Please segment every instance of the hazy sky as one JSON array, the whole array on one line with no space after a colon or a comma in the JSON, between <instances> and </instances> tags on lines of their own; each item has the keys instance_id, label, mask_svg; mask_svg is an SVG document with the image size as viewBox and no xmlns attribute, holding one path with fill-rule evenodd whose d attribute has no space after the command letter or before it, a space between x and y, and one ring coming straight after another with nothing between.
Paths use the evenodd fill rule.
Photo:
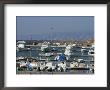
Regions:
<instances>
[{"instance_id":1,"label":"hazy sky","mask_svg":"<svg viewBox=\"0 0 110 90\"><path fill-rule=\"evenodd\" d=\"M25 40L28 39L32 38L33 39L62 39L86 39L93 38L94 36L94 17L92 16L17 16L16 19L17 38L18 40L21 39Z\"/></svg>"}]
</instances>

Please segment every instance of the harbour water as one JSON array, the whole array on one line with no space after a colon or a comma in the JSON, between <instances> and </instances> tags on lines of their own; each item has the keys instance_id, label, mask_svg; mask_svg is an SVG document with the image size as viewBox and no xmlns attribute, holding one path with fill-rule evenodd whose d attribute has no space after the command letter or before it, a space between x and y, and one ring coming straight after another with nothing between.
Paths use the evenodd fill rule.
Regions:
<instances>
[{"instance_id":1,"label":"harbour water","mask_svg":"<svg viewBox=\"0 0 110 90\"><path fill-rule=\"evenodd\" d=\"M40 53L42 53L41 50L37 50L36 48L31 48L31 50L23 50L16 52L16 56L18 57L22 56L23 57L34 57L35 58L40 57L39 54ZM89 52L85 52L81 53L82 52L78 49L77 48L75 52L75 50L71 52L75 55L71 55L71 59L77 58L81 58L87 60L92 60L93 56L89 56L88 53ZM61 51L61 48L59 48L60 52L58 53L64 53L64 50ZM79 50L79 51L78 52L78 50Z\"/></svg>"}]
</instances>

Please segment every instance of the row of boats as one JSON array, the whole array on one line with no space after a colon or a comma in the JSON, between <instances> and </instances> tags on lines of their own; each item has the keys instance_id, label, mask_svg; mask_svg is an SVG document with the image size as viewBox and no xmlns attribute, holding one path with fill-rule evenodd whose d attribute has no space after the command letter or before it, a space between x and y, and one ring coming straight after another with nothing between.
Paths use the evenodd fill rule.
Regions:
<instances>
[{"instance_id":1,"label":"row of boats","mask_svg":"<svg viewBox=\"0 0 110 90\"><path fill-rule=\"evenodd\" d=\"M32 70L41 71L61 71L66 72L68 70L93 70L94 68L94 64L90 64L90 65L80 62L72 61L73 62L60 61L56 62L46 61L45 62L41 61L29 61L27 58L27 61L20 61L16 63L17 67L17 71L23 70L27 70L32 71Z\"/></svg>"},{"instance_id":2,"label":"row of boats","mask_svg":"<svg viewBox=\"0 0 110 90\"><path fill-rule=\"evenodd\" d=\"M94 46L86 47L82 46L78 46L75 44L66 45L60 46L54 46L47 44L39 46L41 48L37 49L41 51L40 52L37 57L38 58L32 57L22 57L24 56L18 57L16 59L17 71L23 70L27 70L32 71L32 70L41 71L58 71L62 72L63 71L65 72L69 70L89 70L94 71L94 51ZM24 45L19 45L21 46L17 46L17 50L19 53L21 49L21 51L26 50L27 50L31 51L33 46L34 47L37 48L37 45L36 45L29 47L24 47ZM92 59L93 60L87 60L80 58L77 59L74 53L75 52L80 52L81 54L80 56L78 53L78 57L90 57L91 55ZM74 58L70 60L71 55L72 56L74 56ZM89 62L87 61L92 62L93 62L93 63L86 63L84 62ZM84 53L86 52L87 54L85 55ZM61 50L59 49L60 47L61 49ZM46 58L43 58L44 57Z\"/></svg>"},{"instance_id":3,"label":"row of boats","mask_svg":"<svg viewBox=\"0 0 110 90\"><path fill-rule=\"evenodd\" d=\"M75 51L79 51L78 50L82 53L82 56L84 52L88 52L88 55L92 55L90 56L94 55L94 46L89 47L77 46L75 45L77 44L72 44L74 45L60 46L58 47L62 48L66 48L64 50L64 54L68 56L71 55L75 54L73 53L73 49L75 52L74 48L80 48L80 51L79 49ZM43 56L49 56L54 55L54 52L58 54L62 54L58 52L60 51L59 50L57 46L52 46L47 44L45 45L41 45L39 50L43 51L41 52L45 52L45 53L41 53L38 55ZM30 48L26 48L22 45L18 45L20 46L15 49L18 51L22 50L20 51L25 50L32 50L31 46ZM36 46L36 48L37 48L37 47Z\"/></svg>"}]
</instances>

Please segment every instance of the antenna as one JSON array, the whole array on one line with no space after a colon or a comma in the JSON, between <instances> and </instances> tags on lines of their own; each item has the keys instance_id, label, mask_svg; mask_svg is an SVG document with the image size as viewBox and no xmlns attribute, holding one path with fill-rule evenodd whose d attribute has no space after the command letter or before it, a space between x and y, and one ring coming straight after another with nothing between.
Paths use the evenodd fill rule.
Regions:
<instances>
[{"instance_id":1,"label":"antenna","mask_svg":"<svg viewBox=\"0 0 110 90\"><path fill-rule=\"evenodd\" d=\"M30 39L32 42L32 35L30 35Z\"/></svg>"},{"instance_id":2,"label":"antenna","mask_svg":"<svg viewBox=\"0 0 110 90\"><path fill-rule=\"evenodd\" d=\"M32 40L32 35L30 33L29 40L33 41Z\"/></svg>"},{"instance_id":3,"label":"antenna","mask_svg":"<svg viewBox=\"0 0 110 90\"><path fill-rule=\"evenodd\" d=\"M54 30L54 27L50 27L51 32L50 33L51 37L50 38L52 42L53 36L52 37L53 32L52 30Z\"/></svg>"},{"instance_id":4,"label":"antenna","mask_svg":"<svg viewBox=\"0 0 110 90\"><path fill-rule=\"evenodd\" d=\"M21 32L21 41L23 38L22 32L23 28L23 25L21 23L21 29L22 27ZM22 18L21 21L22 22L23 22Z\"/></svg>"}]
</instances>

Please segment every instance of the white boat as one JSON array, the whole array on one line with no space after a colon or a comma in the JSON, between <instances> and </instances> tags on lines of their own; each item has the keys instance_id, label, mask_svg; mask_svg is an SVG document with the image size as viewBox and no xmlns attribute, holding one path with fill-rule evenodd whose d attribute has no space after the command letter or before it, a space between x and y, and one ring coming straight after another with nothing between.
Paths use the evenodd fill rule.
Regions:
<instances>
[{"instance_id":1,"label":"white boat","mask_svg":"<svg viewBox=\"0 0 110 90\"><path fill-rule=\"evenodd\" d=\"M41 47L41 51L44 51L44 49L48 48L48 45L42 45Z\"/></svg>"},{"instance_id":2,"label":"white boat","mask_svg":"<svg viewBox=\"0 0 110 90\"><path fill-rule=\"evenodd\" d=\"M70 68L78 67L78 62L71 62L70 64Z\"/></svg>"},{"instance_id":3,"label":"white boat","mask_svg":"<svg viewBox=\"0 0 110 90\"><path fill-rule=\"evenodd\" d=\"M18 48L25 48L25 43L27 42L23 41L18 41L17 44Z\"/></svg>"},{"instance_id":4,"label":"white boat","mask_svg":"<svg viewBox=\"0 0 110 90\"><path fill-rule=\"evenodd\" d=\"M17 57L16 60L25 59L25 57L19 56L21 57Z\"/></svg>"},{"instance_id":5,"label":"white boat","mask_svg":"<svg viewBox=\"0 0 110 90\"><path fill-rule=\"evenodd\" d=\"M92 50L89 50L88 55L94 56L94 50L90 49Z\"/></svg>"},{"instance_id":6,"label":"white boat","mask_svg":"<svg viewBox=\"0 0 110 90\"><path fill-rule=\"evenodd\" d=\"M43 42L41 46L41 51L43 51L47 48L50 48L50 42Z\"/></svg>"},{"instance_id":7,"label":"white boat","mask_svg":"<svg viewBox=\"0 0 110 90\"><path fill-rule=\"evenodd\" d=\"M20 67L26 67L27 63L28 62L21 61L20 63Z\"/></svg>"},{"instance_id":8,"label":"white boat","mask_svg":"<svg viewBox=\"0 0 110 90\"><path fill-rule=\"evenodd\" d=\"M19 48L17 46L16 49L17 53L19 50Z\"/></svg>"},{"instance_id":9,"label":"white boat","mask_svg":"<svg viewBox=\"0 0 110 90\"><path fill-rule=\"evenodd\" d=\"M39 56L51 56L55 54L52 53L46 53L42 54L44 53L39 53Z\"/></svg>"},{"instance_id":10,"label":"white boat","mask_svg":"<svg viewBox=\"0 0 110 90\"><path fill-rule=\"evenodd\" d=\"M85 60L81 59L76 60L79 62L83 62Z\"/></svg>"},{"instance_id":11,"label":"white boat","mask_svg":"<svg viewBox=\"0 0 110 90\"><path fill-rule=\"evenodd\" d=\"M68 45L65 50L64 54L68 56L72 55L71 51L72 47L72 45Z\"/></svg>"}]
</instances>

